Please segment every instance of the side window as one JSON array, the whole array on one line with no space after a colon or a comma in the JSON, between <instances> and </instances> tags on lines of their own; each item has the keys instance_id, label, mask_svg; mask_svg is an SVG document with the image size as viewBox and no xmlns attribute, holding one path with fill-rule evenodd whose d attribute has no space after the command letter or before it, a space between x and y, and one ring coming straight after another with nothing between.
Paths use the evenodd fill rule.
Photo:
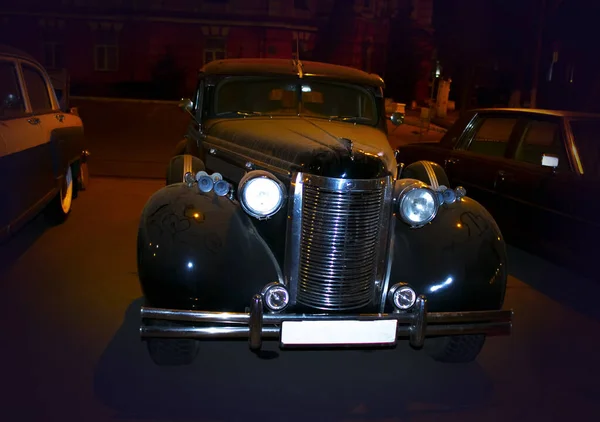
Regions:
<instances>
[{"instance_id":1,"label":"side window","mask_svg":"<svg viewBox=\"0 0 600 422\"><path fill-rule=\"evenodd\" d=\"M9 61L0 61L0 119L13 118L24 114L25 110L25 106L20 86L16 67L14 63Z\"/></svg>"},{"instance_id":2,"label":"side window","mask_svg":"<svg viewBox=\"0 0 600 422\"><path fill-rule=\"evenodd\" d=\"M465 149L472 152L495 157L504 157L506 152L511 135L517 122L517 118L501 117L481 117L475 123L471 140L465 147Z\"/></svg>"},{"instance_id":3,"label":"side window","mask_svg":"<svg viewBox=\"0 0 600 422\"><path fill-rule=\"evenodd\" d=\"M569 165L561 133L559 121L539 120L530 120L527 124L516 150L515 155L516 160L536 165L542 165L543 154L556 156L559 160L558 165L558 169L568 169Z\"/></svg>"},{"instance_id":4,"label":"side window","mask_svg":"<svg viewBox=\"0 0 600 422\"><path fill-rule=\"evenodd\" d=\"M23 64L23 71L24 79L26 86L33 113L44 113L53 109L46 80L40 72L33 67Z\"/></svg>"}]
</instances>

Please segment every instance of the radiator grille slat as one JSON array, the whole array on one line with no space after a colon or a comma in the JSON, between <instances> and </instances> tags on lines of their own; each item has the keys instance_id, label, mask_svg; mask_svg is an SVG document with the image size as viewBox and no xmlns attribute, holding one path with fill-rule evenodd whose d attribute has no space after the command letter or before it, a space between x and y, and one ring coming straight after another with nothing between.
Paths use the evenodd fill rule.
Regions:
<instances>
[{"instance_id":1,"label":"radiator grille slat","mask_svg":"<svg viewBox=\"0 0 600 422\"><path fill-rule=\"evenodd\" d=\"M381 232L382 210L385 198L385 184L380 184L371 190L341 192L304 184L302 195L302 219L300 239L300 252L297 297L299 303L319 309L332 310L345 310L359 308L369 304L373 297Z\"/></svg>"}]
</instances>

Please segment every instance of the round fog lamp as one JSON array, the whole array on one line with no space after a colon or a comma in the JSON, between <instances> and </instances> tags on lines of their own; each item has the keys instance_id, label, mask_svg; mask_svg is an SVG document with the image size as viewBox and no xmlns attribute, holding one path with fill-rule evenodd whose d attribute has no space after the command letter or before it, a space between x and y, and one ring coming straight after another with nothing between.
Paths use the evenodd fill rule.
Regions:
<instances>
[{"instance_id":1,"label":"round fog lamp","mask_svg":"<svg viewBox=\"0 0 600 422\"><path fill-rule=\"evenodd\" d=\"M289 299L289 294L286 288L282 285L278 283L274 283L265 287L263 291L263 297L265 305L272 311L279 311L283 309L288 305Z\"/></svg>"},{"instance_id":2,"label":"round fog lamp","mask_svg":"<svg viewBox=\"0 0 600 422\"><path fill-rule=\"evenodd\" d=\"M390 290L392 303L398 309L402 310L406 310L410 308L415 304L417 296L415 291L410 287L406 285L396 285Z\"/></svg>"}]
</instances>

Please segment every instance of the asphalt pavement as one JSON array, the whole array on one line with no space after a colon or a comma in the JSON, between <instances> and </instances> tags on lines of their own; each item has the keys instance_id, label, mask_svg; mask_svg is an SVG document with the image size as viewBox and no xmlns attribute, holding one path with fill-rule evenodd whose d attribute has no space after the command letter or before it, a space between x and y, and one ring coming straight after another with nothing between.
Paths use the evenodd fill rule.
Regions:
<instances>
[{"instance_id":1,"label":"asphalt pavement","mask_svg":"<svg viewBox=\"0 0 600 422\"><path fill-rule=\"evenodd\" d=\"M274 344L267 344L271 359L261 359L249 352L245 341L204 343L198 360L188 368L160 368L153 365L138 334L141 293L136 276L136 233L139 215L147 198L163 184L158 180L96 178L74 203L72 214L63 225L50 228L40 216L8 242L0 246L0 296L5 299L0 311L4 334L0 353L4 390L0 397L1 421L31 421L259 421L518 421L593 420L597 412L597 398L600 394L600 362L597 358L598 335L600 331L600 285L577 277L545 261L510 247L510 276L505 307L515 310L514 330L511 337L490 338L478 360L471 364L438 364L402 342L396 350L280 352Z\"/></svg>"}]
</instances>

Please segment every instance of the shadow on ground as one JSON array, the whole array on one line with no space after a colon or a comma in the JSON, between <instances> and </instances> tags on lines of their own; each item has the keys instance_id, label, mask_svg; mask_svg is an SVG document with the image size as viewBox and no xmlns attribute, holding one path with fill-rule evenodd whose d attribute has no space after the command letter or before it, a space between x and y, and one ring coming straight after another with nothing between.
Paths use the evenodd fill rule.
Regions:
<instances>
[{"instance_id":1,"label":"shadow on ground","mask_svg":"<svg viewBox=\"0 0 600 422\"><path fill-rule=\"evenodd\" d=\"M18 232L4 239L0 243L0 274L6 270L11 266L42 236L45 231L52 226L48 223L43 214L40 214L20 228Z\"/></svg>"},{"instance_id":2,"label":"shadow on ground","mask_svg":"<svg viewBox=\"0 0 600 422\"><path fill-rule=\"evenodd\" d=\"M264 360L251 353L245 341L203 343L202 351L191 367L159 368L151 362L139 337L139 312L142 300L138 299L129 306L123 323L100 358L95 371L95 393L104 404L117 411L119 418L147 418L157 420L256 420L260 417L278 416L287 421L328 420L398 417L402 415L485 406L492 390L491 382L478 364L447 365L436 363L423 353L412 350L402 342L397 350L280 352L274 342L266 346L277 358Z\"/></svg>"},{"instance_id":3,"label":"shadow on ground","mask_svg":"<svg viewBox=\"0 0 600 422\"><path fill-rule=\"evenodd\" d=\"M507 248L509 271L511 275L523 281L536 290L554 300L584 315L600 321L600 308L597 303L600 296L600 282L581 276L566 268L559 266L521 249L510 246Z\"/></svg>"}]
</instances>

